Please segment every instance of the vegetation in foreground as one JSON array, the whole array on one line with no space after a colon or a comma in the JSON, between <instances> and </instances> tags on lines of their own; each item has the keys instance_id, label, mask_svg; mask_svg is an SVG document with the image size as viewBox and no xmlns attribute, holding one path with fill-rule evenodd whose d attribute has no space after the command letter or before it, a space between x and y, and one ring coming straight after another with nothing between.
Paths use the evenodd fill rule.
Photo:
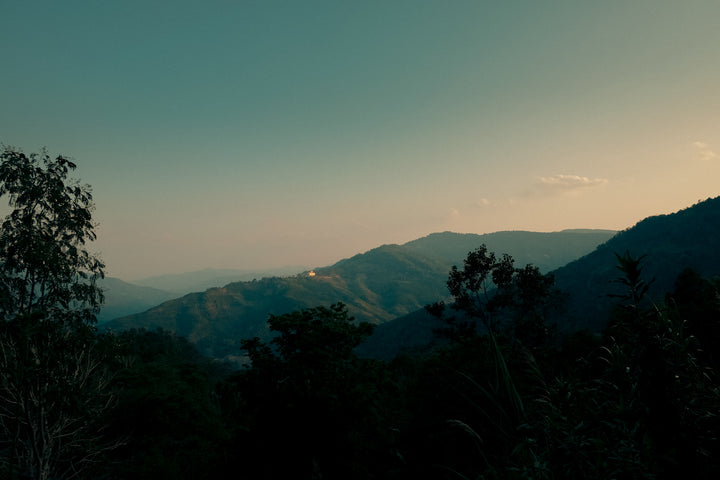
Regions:
<instances>
[{"instance_id":1,"label":"vegetation in foreground","mask_svg":"<svg viewBox=\"0 0 720 480\"><path fill-rule=\"evenodd\" d=\"M647 299L646 259L624 252L616 257L621 290L603 332L577 331L561 336L546 321L552 310L563 306L552 279L531 266L517 268L509 255L498 257L483 246L469 253L462 267L451 269L447 285L454 301L427 307L443 321L437 346L386 361L358 357L354 349L372 333L372 325L355 322L341 303L269 317L272 340L241 339L249 361L240 371L202 357L191 343L166 331L131 330L118 334L98 334L93 326L102 295L96 284L104 265L86 251L85 243L94 240L90 188L66 180L74 165L64 157L30 156L6 147L0 166L0 194L8 196L13 210L2 225L0 251L0 476L11 479L114 478L220 478L431 479L716 478L720 471L718 353L720 338L720 281L683 270L661 304Z\"/></svg>"}]
</instances>

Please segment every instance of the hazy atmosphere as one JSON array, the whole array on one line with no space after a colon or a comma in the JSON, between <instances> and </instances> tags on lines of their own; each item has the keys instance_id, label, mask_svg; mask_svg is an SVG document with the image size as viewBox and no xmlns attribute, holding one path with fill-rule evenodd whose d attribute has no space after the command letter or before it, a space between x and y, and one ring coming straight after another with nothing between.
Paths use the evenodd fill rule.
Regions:
<instances>
[{"instance_id":1,"label":"hazy atmosphere","mask_svg":"<svg viewBox=\"0 0 720 480\"><path fill-rule=\"evenodd\" d=\"M106 2L1 0L0 5L0 142L34 153L45 145L52 155L70 155L79 165L75 175L94 189L99 238L93 247L107 263L107 274L126 279L212 267L259 269L288 265L321 266L385 243L400 243L438 231L486 233L501 230L553 231L568 228L625 229L646 216L672 212L720 193L720 64L718 60L720 1L614 1L608 2L364 1Z\"/></svg>"}]
</instances>

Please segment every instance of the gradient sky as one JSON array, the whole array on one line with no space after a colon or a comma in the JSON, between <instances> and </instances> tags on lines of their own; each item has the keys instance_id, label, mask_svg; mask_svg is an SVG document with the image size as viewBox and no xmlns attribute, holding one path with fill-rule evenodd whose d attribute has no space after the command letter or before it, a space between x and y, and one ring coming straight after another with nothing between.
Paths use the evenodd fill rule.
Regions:
<instances>
[{"instance_id":1,"label":"gradient sky","mask_svg":"<svg viewBox=\"0 0 720 480\"><path fill-rule=\"evenodd\" d=\"M91 246L107 263L107 274L127 279L213 267L254 269L287 265L322 266L385 243L401 243L438 231L486 233L501 230L553 231L568 228L628 228L646 216L673 212L720 193L720 1L576 1L204 1L0 1L0 142L32 152L46 146L51 154L71 155L79 166L74 175L94 188L99 239Z\"/></svg>"}]
</instances>

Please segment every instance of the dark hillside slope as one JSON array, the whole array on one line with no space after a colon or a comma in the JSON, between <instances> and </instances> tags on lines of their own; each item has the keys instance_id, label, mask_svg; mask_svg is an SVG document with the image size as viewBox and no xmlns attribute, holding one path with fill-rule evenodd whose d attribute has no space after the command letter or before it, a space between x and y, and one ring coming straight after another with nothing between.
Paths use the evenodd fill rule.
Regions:
<instances>
[{"instance_id":1,"label":"dark hillside slope","mask_svg":"<svg viewBox=\"0 0 720 480\"><path fill-rule=\"evenodd\" d=\"M646 280L655 279L648 293L649 300L662 301L665 293L671 291L677 275L685 268L690 267L704 276L720 275L720 197L707 200L675 213L646 218L631 228L621 232L589 254L553 272L558 286L568 294L567 310L560 326L564 330L578 328L600 329L604 326L612 307L618 301L607 296L612 293L622 293L622 287L613 281L620 276L615 255L629 253L635 257L646 255L643 263Z\"/></svg>"}]
</instances>

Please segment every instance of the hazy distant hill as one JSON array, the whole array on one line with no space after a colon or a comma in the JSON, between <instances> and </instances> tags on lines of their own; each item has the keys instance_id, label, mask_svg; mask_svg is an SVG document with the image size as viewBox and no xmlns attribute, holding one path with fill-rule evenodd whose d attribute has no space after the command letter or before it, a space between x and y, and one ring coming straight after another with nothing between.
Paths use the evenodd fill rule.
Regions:
<instances>
[{"instance_id":1,"label":"hazy distant hill","mask_svg":"<svg viewBox=\"0 0 720 480\"><path fill-rule=\"evenodd\" d=\"M133 284L150 287L182 295L187 293L203 291L215 287L220 287L232 282L249 281L265 277L294 275L307 269L307 267L295 266L289 266L272 269L258 270L224 269L207 269L177 274L170 274L151 277L133 281Z\"/></svg>"},{"instance_id":2,"label":"hazy distant hill","mask_svg":"<svg viewBox=\"0 0 720 480\"><path fill-rule=\"evenodd\" d=\"M648 300L662 301L666 292L672 291L676 276L685 268L689 267L708 277L720 274L720 196L697 204L674 214L655 216L644 219L633 227L618 233L586 255L552 272L555 277L557 286L567 295L564 311L556 320L561 331L584 328L599 330L603 328L617 299L607 295L622 293L622 286L613 281L621 275L617 268L615 253L622 254L627 252L636 257L647 255L643 263L647 281L655 279L648 293ZM377 327L371 338L359 348L359 354L368 356L391 357L405 348L417 348L433 340L432 330L442 325L439 321L421 309ZM499 252L503 250L493 246L488 242L489 250ZM522 266L523 261L517 261L515 265Z\"/></svg>"},{"instance_id":3,"label":"hazy distant hill","mask_svg":"<svg viewBox=\"0 0 720 480\"><path fill-rule=\"evenodd\" d=\"M106 277L99 282L100 287L102 288L105 296L105 301L98 317L98 322L102 323L108 320L144 311L163 302L178 296L173 293L153 288L131 284L118 279L110 277Z\"/></svg>"},{"instance_id":4,"label":"hazy distant hill","mask_svg":"<svg viewBox=\"0 0 720 480\"><path fill-rule=\"evenodd\" d=\"M267 338L266 320L269 314L282 314L299 308L326 305L340 301L346 303L352 315L361 320L382 323L414 311L447 295L445 284L451 265L461 263L469 251L484 243L496 246L498 251L507 252L519 258L534 258L546 269L555 268L592 249L615 233L608 231L566 231L544 234L529 232L503 232L487 235L459 234L448 232L428 236L403 245L385 245L314 271L283 278L276 277L246 282L231 283L222 288L215 288L199 293L192 293L164 303L144 312L117 319L107 324L109 328L120 329L140 327L169 329L197 344L204 353L220 357L237 351L239 339L257 336Z\"/></svg>"}]
</instances>

